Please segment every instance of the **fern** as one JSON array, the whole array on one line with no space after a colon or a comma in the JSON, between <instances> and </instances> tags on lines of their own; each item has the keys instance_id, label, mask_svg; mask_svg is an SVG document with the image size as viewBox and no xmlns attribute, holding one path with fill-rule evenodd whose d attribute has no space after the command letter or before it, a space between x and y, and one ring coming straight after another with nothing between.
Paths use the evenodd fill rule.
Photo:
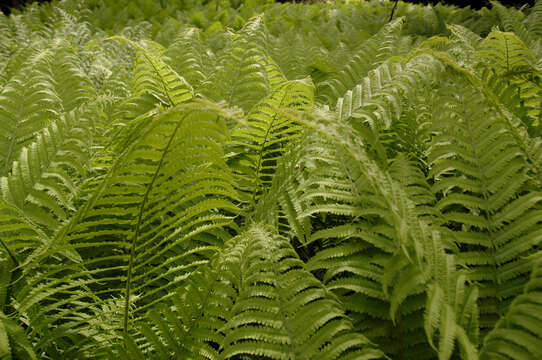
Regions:
<instances>
[{"instance_id":1,"label":"fern","mask_svg":"<svg viewBox=\"0 0 542 360\"><path fill-rule=\"evenodd\" d=\"M442 212L447 223L457 231L454 235L461 247L460 258L474 269L470 279L483 282L484 286L481 292L481 327L492 327L496 320L506 311L509 301L518 294L518 289L524 281L522 275L529 271L530 264L523 257L538 246L537 225L537 204L540 196L534 191L528 191L526 165L512 138L504 130L502 122L488 111L490 107L484 104L484 99L479 97L473 98L473 88L462 87L461 95L449 97L444 106L449 112L440 118L447 119L438 125L440 134L434 141L429 159L432 164L431 175L435 180L433 190L442 195L436 207Z\"/></svg>"},{"instance_id":2,"label":"fern","mask_svg":"<svg viewBox=\"0 0 542 360\"><path fill-rule=\"evenodd\" d=\"M331 103L347 90L355 86L369 71L384 62L392 53L394 44L398 39L404 19L399 18L382 28L374 37L362 44L360 48L354 56L344 68L336 74L331 75L329 79L319 84L319 96L326 101Z\"/></svg>"},{"instance_id":3,"label":"fern","mask_svg":"<svg viewBox=\"0 0 542 360\"><path fill-rule=\"evenodd\" d=\"M69 266L47 266L50 270L32 276L25 288L20 291L20 311L26 311L45 299L53 305L39 308L36 320L42 318L60 322L67 317L76 317L80 319L71 323L70 327L84 326L86 317L81 313L90 306L89 299L102 302L111 296L123 297L124 305L123 329L129 332L131 319L137 319L137 313L168 297L169 290L178 283L197 265L205 262L207 258L228 235L222 231L212 231L232 220L226 215L218 213L213 209L219 208L234 212L236 207L227 200L236 197L231 182L219 170L224 168L220 153L220 126L213 114L196 109L178 110L159 115L142 131L147 134L130 147L117 162L86 204L56 234L50 245L38 250L32 262L38 267L40 260L67 242L81 255L81 263ZM72 300L81 303L73 309L58 296L65 291L72 293ZM185 180L172 189L169 185L168 178L181 175ZM167 138L167 144L155 142L162 137ZM57 276L69 269L68 273L54 280L52 276ZM205 156L198 155L200 149L205 149ZM209 134L214 134L216 140L209 139ZM197 121L199 131L192 128ZM43 295L33 296L36 291Z\"/></svg>"},{"instance_id":4,"label":"fern","mask_svg":"<svg viewBox=\"0 0 542 360\"><path fill-rule=\"evenodd\" d=\"M209 62L208 56L205 52L205 45L202 40L200 31L196 28L190 28L180 34L168 48L165 53L171 60L169 62L176 72L183 75L187 82L197 89L207 83L209 74L207 73L208 67L207 62Z\"/></svg>"},{"instance_id":5,"label":"fern","mask_svg":"<svg viewBox=\"0 0 542 360\"><path fill-rule=\"evenodd\" d=\"M238 172L239 176L238 185L252 197L249 201L255 202L270 185L279 159L287 149L287 144L299 137L302 127L294 122L290 117L281 115L281 111L287 110L308 111L314 104L314 89L310 80L289 81L281 85L267 97L254 107L248 115L246 122L232 132L231 154L228 154L230 166Z\"/></svg>"},{"instance_id":6,"label":"fern","mask_svg":"<svg viewBox=\"0 0 542 360\"><path fill-rule=\"evenodd\" d=\"M239 34L235 34L217 64L217 70L211 78L211 83L213 84L212 97L216 99L224 99L228 105L236 105L247 111L257 102L270 92L273 86L281 83L285 80L278 67L269 57L267 49L263 46L267 43L265 27L262 16L257 16L247 23Z\"/></svg>"},{"instance_id":7,"label":"fern","mask_svg":"<svg viewBox=\"0 0 542 360\"><path fill-rule=\"evenodd\" d=\"M71 112L46 128L36 136L36 141L21 150L19 159L14 164L11 175L0 179L2 194L5 202L18 208L36 223L43 225L47 229L56 229L74 208L73 199L77 194L77 179L85 176L87 165L87 153L89 149L91 137L89 130L91 123L84 110Z\"/></svg>"},{"instance_id":8,"label":"fern","mask_svg":"<svg viewBox=\"0 0 542 360\"><path fill-rule=\"evenodd\" d=\"M240 357L276 359L291 358L310 359L314 358L329 359L373 359L382 358L382 354L363 336L354 332L338 303L304 267L287 240L271 232L261 225L253 225L244 233L228 242L223 253L217 254L211 262L211 269L206 269L205 274L198 277L198 283L192 283L173 300L175 305L170 308L164 307L159 313L153 312L147 314L156 327L158 334L150 328L141 329L157 358L167 358L173 354L195 358L228 359ZM197 305L186 309L182 299L197 298ZM144 356L132 347L125 353L127 358ZM306 326L309 318L312 326Z\"/></svg>"},{"instance_id":9,"label":"fern","mask_svg":"<svg viewBox=\"0 0 542 360\"><path fill-rule=\"evenodd\" d=\"M304 193L301 202L306 204L302 216L319 215L319 222L327 223L327 217L339 219L343 216L351 219L330 228L318 229L317 220L312 224L315 229L308 243L320 242L324 248L311 259L308 266L310 270L323 273L323 280L329 289L335 291L351 312L356 314L356 326L376 340L391 354L410 353L429 358L434 356L428 345L423 325L424 290L447 283L455 284L460 278L444 260L430 261L431 257L442 258L444 246L438 241L430 248L424 224L416 221L411 204L403 191L388 177L380 172L354 143L347 142L352 131L346 128L335 135L332 127L326 127L326 135L333 136L340 146L325 149L321 140L308 153L307 159L315 158L310 178L303 183ZM440 358L449 358L452 354L455 333L463 351L471 358L477 353L470 339L472 328L467 331L463 318L476 317L476 309L471 307L467 314L455 309L461 308L464 300L459 301L448 294L437 306L437 315L448 318L439 331L442 337L438 349ZM396 337L409 339L403 343L394 341L394 325L396 321L400 323ZM440 278L443 266L448 268L449 278L445 280ZM347 151L342 150L341 146L349 146ZM422 264L426 255L427 266ZM389 326L382 320L389 320ZM452 318L446 311L453 313ZM430 275L431 268L435 273Z\"/></svg>"},{"instance_id":10,"label":"fern","mask_svg":"<svg viewBox=\"0 0 542 360\"><path fill-rule=\"evenodd\" d=\"M20 358L37 359L37 357L33 350L31 345L26 337L23 329L17 325L14 321L10 319L0 311L0 357L5 358L11 358L12 354Z\"/></svg>"},{"instance_id":11,"label":"fern","mask_svg":"<svg viewBox=\"0 0 542 360\"><path fill-rule=\"evenodd\" d=\"M31 142L38 131L48 125L50 121L56 119L58 115L58 99L52 87L51 81L43 74L36 70L27 74L22 72L10 80L4 87L0 96L0 119L1 133L0 137L1 161L1 175L6 176L10 172L12 163L21 148Z\"/></svg>"},{"instance_id":12,"label":"fern","mask_svg":"<svg viewBox=\"0 0 542 360\"><path fill-rule=\"evenodd\" d=\"M398 2L392 22L390 2L318 2L277 4L273 0L182 2L65 0L41 5L33 4L0 20L0 359L386 359L539 359L541 343L539 297L542 168L540 0L533 7L507 8L496 2L480 10L450 6L423 6Z\"/></svg>"},{"instance_id":13,"label":"fern","mask_svg":"<svg viewBox=\"0 0 542 360\"><path fill-rule=\"evenodd\" d=\"M516 298L511 304L509 310L505 316L501 318L496 326L488 335L484 341L484 345L481 350L481 359L505 358L509 357L516 358L536 358L540 356L541 342L540 320L539 316L540 298L540 252L534 256L534 267L529 280L525 285L523 293Z\"/></svg>"}]
</instances>

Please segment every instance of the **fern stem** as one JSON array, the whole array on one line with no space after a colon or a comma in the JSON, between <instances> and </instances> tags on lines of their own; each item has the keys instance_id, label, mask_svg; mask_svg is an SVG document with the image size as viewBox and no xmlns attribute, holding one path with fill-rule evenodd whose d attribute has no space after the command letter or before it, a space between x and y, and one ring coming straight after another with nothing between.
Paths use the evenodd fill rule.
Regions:
<instances>
[{"instance_id":1,"label":"fern stem","mask_svg":"<svg viewBox=\"0 0 542 360\"><path fill-rule=\"evenodd\" d=\"M484 199L485 208L484 213L484 218L487 224L491 245L490 252L491 250L491 265L494 290L494 295L497 302L496 310L498 315L501 316L501 301L499 297L499 292L500 292L497 274L496 250L494 238L495 239L492 229L492 224L489 218L489 213L488 196L486 190L488 187L485 175L482 172L482 167L479 154L473 141L474 133L468 115L467 108L466 110L464 100L462 97L463 113L465 117L468 130L469 131L470 145L473 151L477 167L481 174L482 189L484 189L482 195Z\"/></svg>"},{"instance_id":2,"label":"fern stem","mask_svg":"<svg viewBox=\"0 0 542 360\"><path fill-rule=\"evenodd\" d=\"M0 243L1 243L3 247L6 251L8 255L14 263L16 267L20 266L18 261L12 252L4 241L4 240L0 238Z\"/></svg>"},{"instance_id":3,"label":"fern stem","mask_svg":"<svg viewBox=\"0 0 542 360\"><path fill-rule=\"evenodd\" d=\"M252 199L253 203L255 203L259 188L261 184L260 179L260 172L262 164L263 153L268 140L269 135L275 123L278 118L279 113L273 114L273 119L268 127L258 154L258 162L256 168L256 176L257 185L254 191ZM285 100L287 96L287 91L285 91L283 96L279 104L279 108L282 108Z\"/></svg>"},{"instance_id":4,"label":"fern stem","mask_svg":"<svg viewBox=\"0 0 542 360\"><path fill-rule=\"evenodd\" d=\"M128 317L130 304L130 300L132 288L132 277L135 258L135 251L137 243L144 210L150 193L161 169L165 158L179 128L182 122L182 117L178 122L163 152L152 179L147 188L139 210L138 219L135 227L134 234L131 245L129 262L128 266L127 275L125 295L124 322L123 320L123 332L128 336Z\"/></svg>"},{"instance_id":5,"label":"fern stem","mask_svg":"<svg viewBox=\"0 0 542 360\"><path fill-rule=\"evenodd\" d=\"M7 176L8 170L9 172L9 164L11 160L11 157L13 152L13 148L16 141L16 135L14 134L12 139L11 139L9 147L8 152L5 159L4 168L2 172L2 176Z\"/></svg>"},{"instance_id":6,"label":"fern stem","mask_svg":"<svg viewBox=\"0 0 542 360\"><path fill-rule=\"evenodd\" d=\"M398 0L395 0L395 2L390 15L389 21L390 23L393 19L394 13L396 9L398 4Z\"/></svg>"},{"instance_id":7,"label":"fern stem","mask_svg":"<svg viewBox=\"0 0 542 360\"><path fill-rule=\"evenodd\" d=\"M163 78L158 70L155 66L154 64L145 51L142 51L143 56L144 56L152 67L156 74L157 74L164 89L164 91L169 101L171 106L175 106L176 105L172 99L171 99L166 83L165 83Z\"/></svg>"}]
</instances>

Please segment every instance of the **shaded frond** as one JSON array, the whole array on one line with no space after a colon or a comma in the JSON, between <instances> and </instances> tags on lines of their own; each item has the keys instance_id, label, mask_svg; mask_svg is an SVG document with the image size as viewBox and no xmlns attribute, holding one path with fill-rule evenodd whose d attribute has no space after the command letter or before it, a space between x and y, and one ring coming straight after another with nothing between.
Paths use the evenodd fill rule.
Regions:
<instances>
[{"instance_id":1,"label":"shaded frond","mask_svg":"<svg viewBox=\"0 0 542 360\"><path fill-rule=\"evenodd\" d=\"M542 321L542 258L539 252L534 257L532 270L529 281L524 286L523 293L516 297L510 305L508 311L497 323L494 329L487 334L480 352L480 357L482 360L491 359L536 359L542 357L542 329L541 325Z\"/></svg>"},{"instance_id":2,"label":"shaded frond","mask_svg":"<svg viewBox=\"0 0 542 360\"><path fill-rule=\"evenodd\" d=\"M322 284L307 271L288 241L260 225L252 225L249 229L227 243L224 251L211 260L211 269L206 269L204 277L200 276L197 283L193 283L173 299L175 306L148 315L156 330L141 329L152 350L147 356L154 358L167 358L174 355L198 359L235 359L241 356L248 359L257 359L263 357L267 359L383 359L383 354L361 334L355 332L334 297L326 291ZM182 300L188 298L196 304L187 308Z\"/></svg>"},{"instance_id":3,"label":"shaded frond","mask_svg":"<svg viewBox=\"0 0 542 360\"><path fill-rule=\"evenodd\" d=\"M237 34L232 34L232 39L227 48L223 50L222 56L218 59L216 72L211 76L210 83L213 88L208 90L214 100L223 99L231 106L236 105L248 112L252 107L278 85L286 80L275 63L269 56L268 51L265 47L267 43L267 33L262 16L256 16L245 24L242 30Z\"/></svg>"}]
</instances>

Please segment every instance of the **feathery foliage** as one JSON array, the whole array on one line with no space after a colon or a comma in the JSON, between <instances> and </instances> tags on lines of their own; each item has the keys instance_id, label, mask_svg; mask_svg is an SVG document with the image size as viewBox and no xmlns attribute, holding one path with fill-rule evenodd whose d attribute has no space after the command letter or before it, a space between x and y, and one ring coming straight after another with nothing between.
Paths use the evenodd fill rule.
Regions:
<instances>
[{"instance_id":1,"label":"feathery foliage","mask_svg":"<svg viewBox=\"0 0 542 360\"><path fill-rule=\"evenodd\" d=\"M348 360L353 359L539 359L542 355L541 249L542 234L542 3L511 10L495 1L479 11L439 5L433 7L388 1L343 1L278 4L271 0L154 1L62 0L26 8L0 20L0 359L228 359L235 360L310 359ZM394 21L387 21L395 4Z\"/></svg>"}]
</instances>

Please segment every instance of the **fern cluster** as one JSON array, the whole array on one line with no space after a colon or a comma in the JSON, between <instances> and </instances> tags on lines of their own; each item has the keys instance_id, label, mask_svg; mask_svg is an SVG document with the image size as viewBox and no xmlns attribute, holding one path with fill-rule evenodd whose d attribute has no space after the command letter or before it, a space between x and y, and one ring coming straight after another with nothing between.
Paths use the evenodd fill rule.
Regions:
<instances>
[{"instance_id":1,"label":"fern cluster","mask_svg":"<svg viewBox=\"0 0 542 360\"><path fill-rule=\"evenodd\" d=\"M0 20L0 359L353 359L541 359L542 355L542 0L517 10L495 2L481 10L443 6L421 6L399 2L390 22L393 1L347 1L280 4L270 0L149 1L67 0L29 7Z\"/></svg>"}]
</instances>

